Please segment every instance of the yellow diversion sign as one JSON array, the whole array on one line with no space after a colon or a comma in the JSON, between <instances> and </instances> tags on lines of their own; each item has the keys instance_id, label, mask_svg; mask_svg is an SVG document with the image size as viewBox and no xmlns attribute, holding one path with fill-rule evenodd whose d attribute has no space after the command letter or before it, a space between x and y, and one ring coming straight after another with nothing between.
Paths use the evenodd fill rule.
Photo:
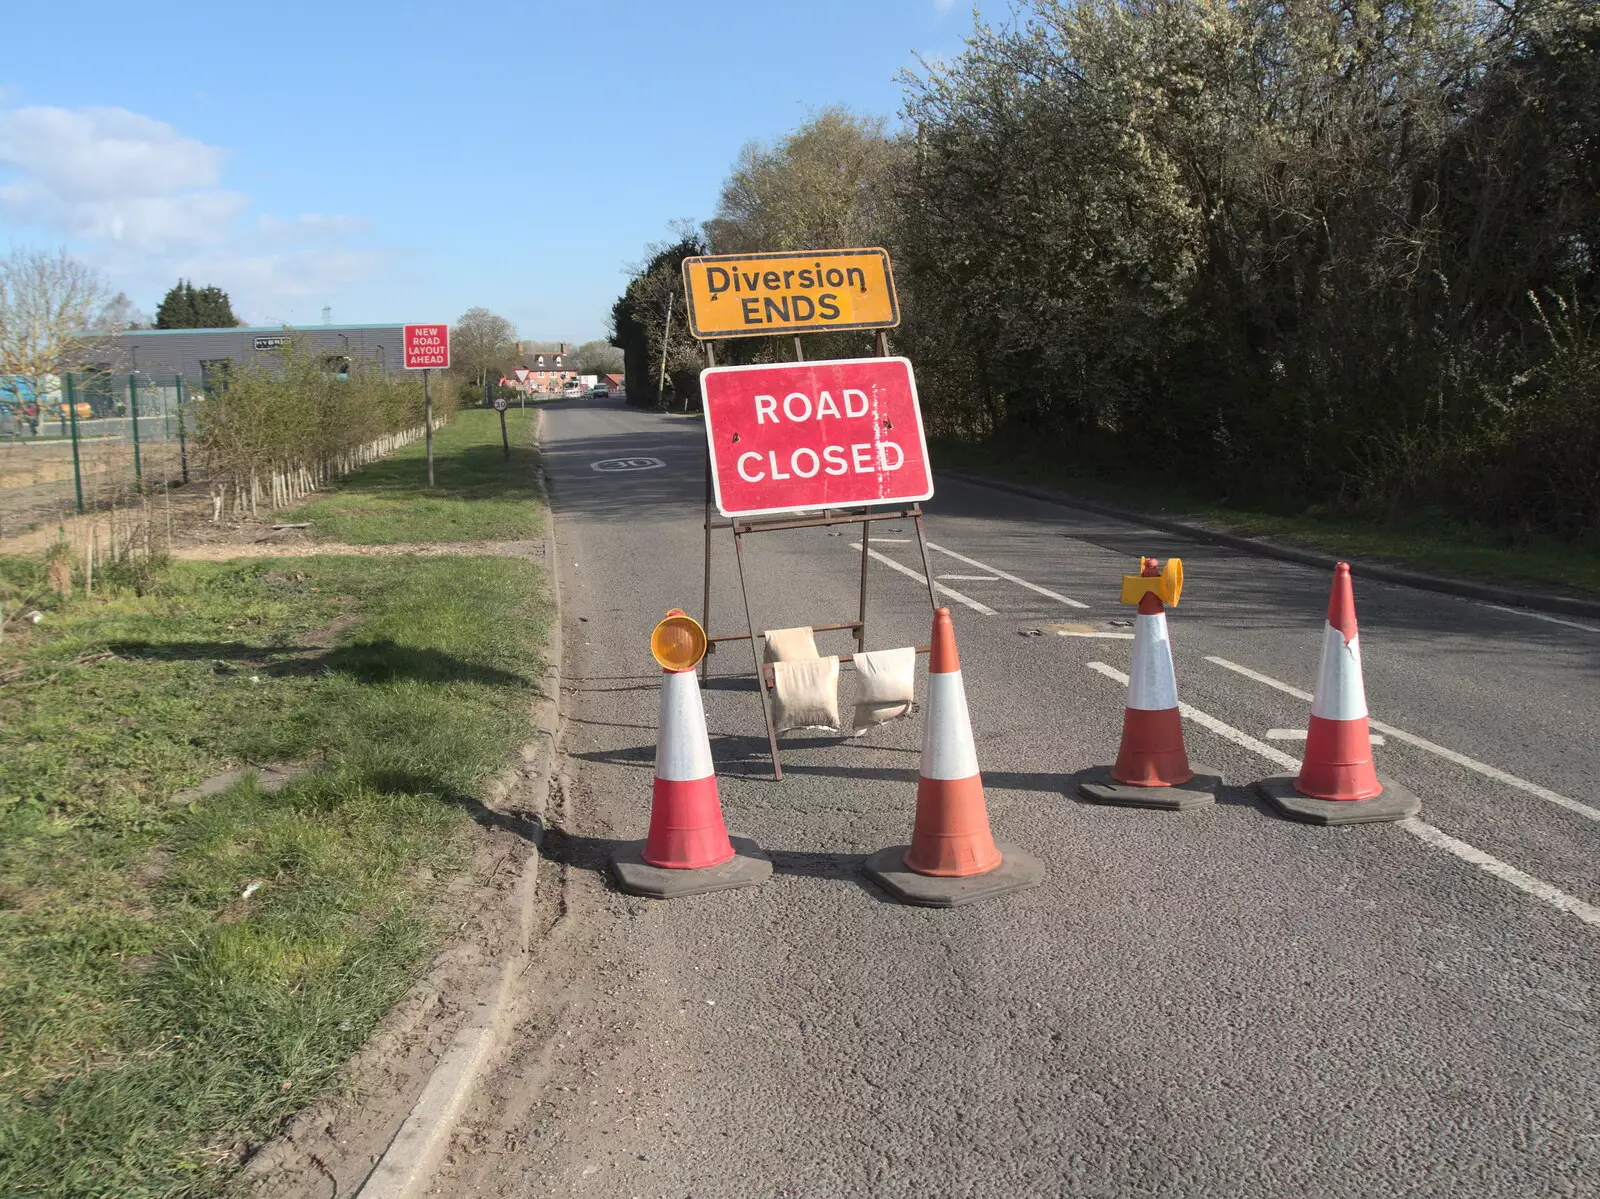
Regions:
<instances>
[{"instance_id":1,"label":"yellow diversion sign","mask_svg":"<svg viewBox=\"0 0 1600 1199\"><path fill-rule=\"evenodd\" d=\"M682 265L692 335L700 339L791 333L896 327L900 318L889 258L884 250L877 248L690 257Z\"/></svg>"}]
</instances>

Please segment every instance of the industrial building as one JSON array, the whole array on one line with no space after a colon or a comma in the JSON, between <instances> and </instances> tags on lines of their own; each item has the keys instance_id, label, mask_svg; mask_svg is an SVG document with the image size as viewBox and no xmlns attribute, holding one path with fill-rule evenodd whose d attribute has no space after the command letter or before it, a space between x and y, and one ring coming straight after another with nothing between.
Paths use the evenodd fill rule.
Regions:
<instances>
[{"instance_id":1,"label":"industrial building","mask_svg":"<svg viewBox=\"0 0 1600 1199\"><path fill-rule=\"evenodd\" d=\"M241 327L214 329L136 329L105 337L95 336L107 346L106 361L94 365L114 373L136 372L162 382L180 374L189 388L205 392L229 369L281 350L292 339L303 352L323 357L331 373L345 373L358 361L365 360L386 371L403 371L402 324L385 325L331 325L304 327Z\"/></svg>"}]
</instances>

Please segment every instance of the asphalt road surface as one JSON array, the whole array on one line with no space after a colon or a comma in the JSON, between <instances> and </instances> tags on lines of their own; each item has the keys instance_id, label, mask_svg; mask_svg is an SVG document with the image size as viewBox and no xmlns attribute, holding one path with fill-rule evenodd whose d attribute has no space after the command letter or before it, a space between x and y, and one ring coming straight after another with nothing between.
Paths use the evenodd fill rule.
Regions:
<instances>
[{"instance_id":1,"label":"asphalt road surface","mask_svg":"<svg viewBox=\"0 0 1600 1199\"><path fill-rule=\"evenodd\" d=\"M1049 873L1040 889L948 912L893 904L859 873L863 855L909 838L921 736L915 716L850 741L809 735L785 738L785 781L772 780L749 654L739 642L713 657L705 701L728 827L771 851L776 875L762 888L663 903L619 895L602 873L606 853L647 827L660 673L648 655L648 631L669 606L700 609L703 425L609 402L551 407L544 420L566 623L569 778L542 876L556 913L514 1042L476 1097L435 1192L495 1196L1567 1196L1600 1195L1600 865L1600 622L1546 618L1355 578L1369 706L1386 731L1377 764L1424 800L1419 821L1333 830L1286 822L1255 800L1247 784L1294 762L1314 683L1330 574L1192 542L1078 510L945 480L928 510L935 573L948 588L995 834L1044 858ZM1117 591L1141 554L1186 560L1183 602L1169 617L1190 759L1221 770L1230 784L1216 807L1181 814L1086 806L1068 795L1070 774L1115 757L1131 643ZM752 538L748 557L757 629L851 619L858 581L855 531L814 529ZM930 613L912 526L881 523L870 580L869 649L927 642ZM728 534L716 546L713 633L745 628ZM661 468L602 474L594 461L658 457ZM852 650L846 634L818 634L825 653Z\"/></svg>"}]
</instances>

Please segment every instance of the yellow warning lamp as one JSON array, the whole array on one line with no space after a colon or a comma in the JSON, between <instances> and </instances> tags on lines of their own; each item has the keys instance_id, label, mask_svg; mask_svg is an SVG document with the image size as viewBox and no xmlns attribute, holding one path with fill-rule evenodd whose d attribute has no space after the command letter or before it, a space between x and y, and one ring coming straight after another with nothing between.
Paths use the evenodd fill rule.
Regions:
<instances>
[{"instance_id":1,"label":"yellow warning lamp","mask_svg":"<svg viewBox=\"0 0 1600 1199\"><path fill-rule=\"evenodd\" d=\"M653 630L651 636L651 651L654 658L664 669L681 672L693 669L705 655L708 643L706 635L700 624L681 610L676 608L669 611Z\"/></svg>"},{"instance_id":2,"label":"yellow warning lamp","mask_svg":"<svg viewBox=\"0 0 1600 1199\"><path fill-rule=\"evenodd\" d=\"M1155 559L1144 557L1141 561L1142 573L1138 575L1125 575L1122 580L1121 603L1137 606L1146 594L1153 594L1166 606L1176 606L1179 602L1183 584L1184 573L1181 558L1169 558L1164 568L1157 575Z\"/></svg>"}]
</instances>

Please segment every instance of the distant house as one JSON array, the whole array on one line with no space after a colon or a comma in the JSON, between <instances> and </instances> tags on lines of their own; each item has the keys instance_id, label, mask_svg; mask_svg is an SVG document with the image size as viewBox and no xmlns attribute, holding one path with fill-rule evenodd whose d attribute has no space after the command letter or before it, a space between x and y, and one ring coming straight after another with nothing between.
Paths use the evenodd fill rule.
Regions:
<instances>
[{"instance_id":1,"label":"distant house","mask_svg":"<svg viewBox=\"0 0 1600 1199\"><path fill-rule=\"evenodd\" d=\"M527 370L528 374L524 385L534 391L547 392L558 391L577 381L577 371L571 363L567 344L563 342L556 351L527 351L520 355L521 366Z\"/></svg>"},{"instance_id":2,"label":"distant house","mask_svg":"<svg viewBox=\"0 0 1600 1199\"><path fill-rule=\"evenodd\" d=\"M610 392L616 392L624 390L624 375L620 374L601 374L599 377L599 382L604 384Z\"/></svg>"}]
</instances>

